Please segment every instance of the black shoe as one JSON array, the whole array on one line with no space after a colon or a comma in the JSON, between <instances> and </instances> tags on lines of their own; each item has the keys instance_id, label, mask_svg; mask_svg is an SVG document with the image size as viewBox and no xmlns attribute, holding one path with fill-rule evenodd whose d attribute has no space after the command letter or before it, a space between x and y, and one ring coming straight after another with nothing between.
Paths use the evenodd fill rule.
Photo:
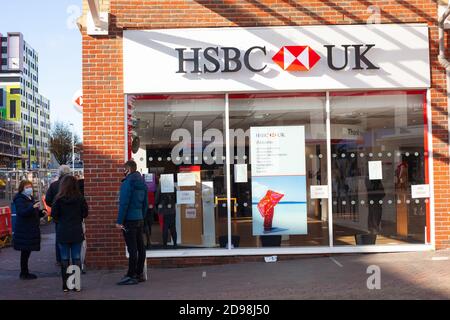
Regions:
<instances>
[{"instance_id":1,"label":"black shoe","mask_svg":"<svg viewBox=\"0 0 450 320\"><path fill-rule=\"evenodd\" d=\"M143 282L147 281L146 280L143 274L141 274L135 277L135 278L139 283Z\"/></svg>"},{"instance_id":2,"label":"black shoe","mask_svg":"<svg viewBox=\"0 0 450 320\"><path fill-rule=\"evenodd\" d=\"M20 279L25 280L30 280L37 279L37 276L35 274L27 273L22 274L21 272L20 277Z\"/></svg>"},{"instance_id":3,"label":"black shoe","mask_svg":"<svg viewBox=\"0 0 450 320\"><path fill-rule=\"evenodd\" d=\"M133 285L138 284L138 280L135 279L135 278L127 276L125 276L116 284L119 285Z\"/></svg>"},{"instance_id":4,"label":"black shoe","mask_svg":"<svg viewBox=\"0 0 450 320\"><path fill-rule=\"evenodd\" d=\"M69 266L69 262L68 260L64 260L62 261L61 262L61 274L62 284L62 288L64 292L68 292L69 290L67 286L68 275L67 274L67 270Z\"/></svg>"}]
</instances>

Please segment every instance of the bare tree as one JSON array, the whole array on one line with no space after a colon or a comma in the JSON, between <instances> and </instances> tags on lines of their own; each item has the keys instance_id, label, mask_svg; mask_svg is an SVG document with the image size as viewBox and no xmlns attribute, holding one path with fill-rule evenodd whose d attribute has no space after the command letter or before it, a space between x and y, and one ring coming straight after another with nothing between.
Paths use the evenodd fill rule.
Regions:
<instances>
[{"instance_id":1,"label":"bare tree","mask_svg":"<svg viewBox=\"0 0 450 320\"><path fill-rule=\"evenodd\" d=\"M71 160L72 154L72 132L70 129L69 125L63 122L55 122L52 130L50 136L50 150L54 155L59 164L67 164ZM74 134L75 145L76 147L76 152L81 143L78 136Z\"/></svg>"}]
</instances>

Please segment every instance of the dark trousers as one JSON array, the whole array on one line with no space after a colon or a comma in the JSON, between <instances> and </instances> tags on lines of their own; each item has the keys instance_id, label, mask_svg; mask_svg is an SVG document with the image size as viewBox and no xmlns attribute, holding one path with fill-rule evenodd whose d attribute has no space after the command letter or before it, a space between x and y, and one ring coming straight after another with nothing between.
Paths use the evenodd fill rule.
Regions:
<instances>
[{"instance_id":1,"label":"dark trousers","mask_svg":"<svg viewBox=\"0 0 450 320\"><path fill-rule=\"evenodd\" d=\"M31 252L32 251L21 251L20 263L21 269L21 274L25 274L24 275L29 273L28 264L29 259Z\"/></svg>"},{"instance_id":2,"label":"dark trousers","mask_svg":"<svg viewBox=\"0 0 450 320\"><path fill-rule=\"evenodd\" d=\"M132 277L140 276L143 272L146 256L146 251L144 246L143 235L143 227L144 223L143 220L139 220L135 221L125 221L124 226L126 228L123 232L129 255L129 265L128 269L127 276Z\"/></svg>"},{"instance_id":3,"label":"dark trousers","mask_svg":"<svg viewBox=\"0 0 450 320\"><path fill-rule=\"evenodd\" d=\"M148 209L147 214L144 220L144 227L145 241L147 248L150 248L151 246L151 231L153 220L152 222L153 218L152 209Z\"/></svg>"},{"instance_id":4,"label":"dark trousers","mask_svg":"<svg viewBox=\"0 0 450 320\"><path fill-rule=\"evenodd\" d=\"M368 228L371 233L377 233L381 230L380 229L382 214L382 205L377 202L376 201L373 205L369 205L368 224Z\"/></svg>"},{"instance_id":5,"label":"dark trousers","mask_svg":"<svg viewBox=\"0 0 450 320\"><path fill-rule=\"evenodd\" d=\"M58 243L57 243L55 239L55 250L56 256L56 260L59 264L61 261L61 257ZM56 222L55 225L55 231L56 233L57 226Z\"/></svg>"},{"instance_id":6,"label":"dark trousers","mask_svg":"<svg viewBox=\"0 0 450 320\"><path fill-rule=\"evenodd\" d=\"M164 246L166 246L168 241L168 231L170 228L171 236L175 247L177 244L177 240L176 223L175 214L165 214L163 217L163 242Z\"/></svg>"}]
</instances>

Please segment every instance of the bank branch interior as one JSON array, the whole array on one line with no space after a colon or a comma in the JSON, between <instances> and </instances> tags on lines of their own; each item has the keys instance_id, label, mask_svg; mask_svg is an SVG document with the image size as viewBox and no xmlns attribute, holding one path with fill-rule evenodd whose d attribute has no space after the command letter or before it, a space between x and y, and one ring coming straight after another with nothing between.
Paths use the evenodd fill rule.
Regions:
<instances>
[{"instance_id":1,"label":"bank branch interior","mask_svg":"<svg viewBox=\"0 0 450 320\"><path fill-rule=\"evenodd\" d=\"M210 248L309 247L429 244L430 206L427 91L390 91L232 94L186 95L127 95L129 155L138 163L138 169L145 177L148 188L150 226L147 232L147 248L184 250ZM167 244L163 240L166 229Z\"/></svg>"}]
</instances>

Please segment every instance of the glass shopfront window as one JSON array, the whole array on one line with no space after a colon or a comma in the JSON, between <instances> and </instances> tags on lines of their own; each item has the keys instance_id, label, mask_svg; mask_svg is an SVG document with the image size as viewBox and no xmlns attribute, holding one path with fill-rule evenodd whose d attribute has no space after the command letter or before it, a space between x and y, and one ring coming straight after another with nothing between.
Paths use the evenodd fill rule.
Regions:
<instances>
[{"instance_id":1,"label":"glass shopfront window","mask_svg":"<svg viewBox=\"0 0 450 320\"><path fill-rule=\"evenodd\" d=\"M128 96L130 110L129 127L131 157L138 162L138 169L144 174L149 190L149 213L151 225L147 232L147 242L154 249L166 249L176 244L179 249L210 248L227 248L229 235L231 248L339 246L369 244L385 245L422 244L429 241L430 200L429 196L427 124L425 91L387 91L383 92L333 93L282 93L211 95ZM226 160L228 143L230 155L229 171ZM327 118L327 102L331 108ZM327 119L331 124L327 132Z\"/></svg>"},{"instance_id":2,"label":"glass shopfront window","mask_svg":"<svg viewBox=\"0 0 450 320\"><path fill-rule=\"evenodd\" d=\"M232 213L232 234L239 237L242 247L289 246L328 246L328 208L326 199L311 199L311 186L327 186L327 171L325 94L288 94L230 95L230 119L231 143L235 155L231 171L231 193L232 201L235 206ZM243 175L241 170L247 171Z\"/></svg>"},{"instance_id":3,"label":"glass shopfront window","mask_svg":"<svg viewBox=\"0 0 450 320\"><path fill-rule=\"evenodd\" d=\"M428 180L428 166L427 133L425 92L385 92L379 93L331 94L331 110L333 217L334 243L336 245L425 243L427 217L429 213L429 195L415 192L415 188L427 188Z\"/></svg>"},{"instance_id":4,"label":"glass shopfront window","mask_svg":"<svg viewBox=\"0 0 450 320\"><path fill-rule=\"evenodd\" d=\"M220 242L226 244L227 234L227 218L216 213L218 209L215 205L215 197L223 197L226 193L223 134L224 130L224 96L217 96L193 98L168 96L152 97L139 96L132 100L132 125L131 130L133 152L132 157L138 162L138 170L144 174L148 187L150 227L146 232L146 242L151 244L152 249L177 247L182 248L205 248L218 246Z\"/></svg>"}]
</instances>

